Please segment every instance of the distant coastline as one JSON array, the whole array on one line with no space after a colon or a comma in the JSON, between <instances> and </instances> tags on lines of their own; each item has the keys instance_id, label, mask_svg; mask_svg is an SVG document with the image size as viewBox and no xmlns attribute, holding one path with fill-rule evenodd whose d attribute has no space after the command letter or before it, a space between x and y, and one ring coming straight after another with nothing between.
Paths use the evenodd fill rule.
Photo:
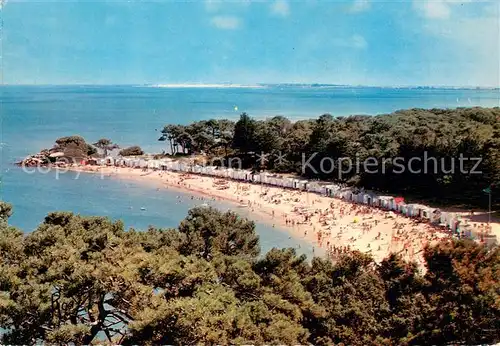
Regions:
<instances>
[{"instance_id":1,"label":"distant coastline","mask_svg":"<svg viewBox=\"0 0 500 346\"><path fill-rule=\"evenodd\" d=\"M190 83L184 84L159 84L147 85L145 86L156 88L213 88L266 88L266 85L256 84L245 84L217 83L209 84L211 83L206 84L202 83Z\"/></svg>"},{"instance_id":2,"label":"distant coastline","mask_svg":"<svg viewBox=\"0 0 500 346\"><path fill-rule=\"evenodd\" d=\"M79 83L57 84L13 84L3 83L0 87L78 87L141 87L164 88L197 88L201 89L206 88L208 89L213 88L217 89L234 88L239 88L258 89L271 87L310 88L324 88L369 89L396 89L419 90L485 90L500 91L500 86L475 86L431 85L374 85L342 84L318 83L227 83L194 83L154 83L136 84L132 83L128 84L97 84Z\"/></svg>"}]
</instances>

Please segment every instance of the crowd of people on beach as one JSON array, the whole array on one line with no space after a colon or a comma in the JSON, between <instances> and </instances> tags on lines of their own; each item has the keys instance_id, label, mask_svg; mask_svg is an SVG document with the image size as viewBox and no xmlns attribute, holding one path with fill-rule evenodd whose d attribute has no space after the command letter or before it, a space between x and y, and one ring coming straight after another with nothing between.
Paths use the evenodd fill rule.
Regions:
<instances>
[{"instance_id":1,"label":"crowd of people on beach","mask_svg":"<svg viewBox=\"0 0 500 346\"><path fill-rule=\"evenodd\" d=\"M229 200L257 214L269 219L271 225L291 230L294 238L301 238L313 244L313 251L320 250L334 260L338 255L355 249L372 255L375 260L381 260L391 253L398 253L408 260L423 263L422 251L425 246L445 237L450 237L451 233L437 226L432 225L417 218L409 218L393 212L366 205L356 204L307 192L260 185L256 185L190 174L165 171L147 172L147 178L158 179L164 188L172 187L197 192L190 199L205 202L221 200ZM124 168L128 174L137 175L137 170L130 168ZM109 174L118 173L115 167ZM182 198L178 197L178 202L182 204ZM145 176L144 172L139 172L140 176Z\"/></svg>"},{"instance_id":2,"label":"crowd of people on beach","mask_svg":"<svg viewBox=\"0 0 500 346\"><path fill-rule=\"evenodd\" d=\"M371 254L377 259L382 259L390 252L399 253L405 258L419 262L419 254L426 245L451 234L417 219L411 219L377 208L349 203L299 191L290 191L269 187L244 184L237 182L227 181L227 190L223 191L211 189L207 183L211 181L214 186L213 178L186 175L180 176L174 174L165 180L169 184L173 182L178 186L192 190L193 184L203 192L210 195L215 201L216 197L227 199L221 193L230 194L235 201L249 208L253 212L257 211L266 213L273 223L273 227L278 224L292 230L295 236L301 237L313 243L313 249L321 248L330 258L335 259L338 255L355 249Z\"/></svg>"}]
</instances>

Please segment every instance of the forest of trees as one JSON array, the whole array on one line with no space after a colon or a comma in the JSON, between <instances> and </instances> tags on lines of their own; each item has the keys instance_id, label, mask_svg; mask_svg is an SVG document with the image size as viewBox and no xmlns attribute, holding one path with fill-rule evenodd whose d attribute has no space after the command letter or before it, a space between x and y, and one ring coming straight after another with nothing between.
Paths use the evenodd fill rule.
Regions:
<instances>
[{"instance_id":1,"label":"forest of trees","mask_svg":"<svg viewBox=\"0 0 500 346\"><path fill-rule=\"evenodd\" d=\"M441 204L487 207L488 199L482 191L491 186L494 202L500 203L500 108L484 108L476 107L451 109L410 109L384 115L336 117L326 114L312 120L291 121L281 116L257 121L244 112L238 121L218 120L199 121L188 125L166 125L159 140L168 140L170 153L193 154L203 153L209 156L216 156L228 159L236 156L242 159L245 168L264 169L275 172L297 173L311 179L332 180L383 192L403 194L407 197L425 200ZM321 174L320 163L325 156L332 159L349 158L353 162L364 162L369 158L374 158L378 164L365 171L363 166L346 173L338 174L344 167L340 166ZM407 170L401 173L394 164L386 160L399 157L407 163L413 158L421 158L412 162L413 174ZM482 159L474 171L481 174L463 174L472 171L478 160L466 160L460 168L459 157ZM271 154L266 162L259 161L259 153ZM273 160L279 156L285 160Z\"/></svg>"},{"instance_id":2,"label":"forest of trees","mask_svg":"<svg viewBox=\"0 0 500 346\"><path fill-rule=\"evenodd\" d=\"M56 139L54 146L49 149L42 149L38 155L38 158L44 158L43 164L56 161L56 157L50 157L51 154L58 153L62 153L62 156L56 156L61 160L71 163L75 163L86 159L100 157L107 157L111 152L120 148L120 146L106 138L99 139L96 143L90 144L82 137L78 135L73 135L71 136L67 136ZM130 156L140 156L144 154L144 151L138 146L130 146L119 151L118 155L123 157ZM29 161L30 157L27 157L25 163ZM23 164L22 160L19 164Z\"/></svg>"},{"instance_id":3,"label":"forest of trees","mask_svg":"<svg viewBox=\"0 0 500 346\"><path fill-rule=\"evenodd\" d=\"M345 254L335 262L319 258L309 260L290 249L273 249L261 255L254 224L232 212L223 212L207 207L193 208L176 229L125 230L122 222L102 217L86 217L66 212L51 212L34 232L27 234L7 224L13 208L8 204L0 202L0 322L2 344L163 344L183 345L204 344L231 344L398 345L491 344L500 340L500 248L489 249L470 241L447 241L425 249L426 272L422 274L414 264L405 262L395 254L377 265L370 256L355 251Z\"/></svg>"}]
</instances>

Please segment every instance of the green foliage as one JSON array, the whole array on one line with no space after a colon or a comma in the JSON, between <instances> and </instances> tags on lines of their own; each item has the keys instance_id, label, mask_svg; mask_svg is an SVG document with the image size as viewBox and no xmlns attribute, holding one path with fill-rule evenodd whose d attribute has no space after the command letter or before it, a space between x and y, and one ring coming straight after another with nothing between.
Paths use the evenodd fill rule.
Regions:
<instances>
[{"instance_id":1,"label":"green foliage","mask_svg":"<svg viewBox=\"0 0 500 346\"><path fill-rule=\"evenodd\" d=\"M90 145L86 143L83 137L79 136L69 136L65 137L61 137L55 141L56 144L52 150L57 151L63 152L65 157L71 160L80 160L97 153L96 149Z\"/></svg>"},{"instance_id":2,"label":"green foliage","mask_svg":"<svg viewBox=\"0 0 500 346\"><path fill-rule=\"evenodd\" d=\"M187 126L177 125L166 125L164 138L172 140L174 144L181 144L191 153L203 152L215 156L221 156L217 149L222 144L225 148L224 156L239 155L245 167L263 169L287 173L297 173L312 179L330 180L375 190L405 195L410 198L445 204L487 207L489 202L481 191L488 186L493 185L493 203L500 203L500 107L490 108L473 107L452 109L412 109L376 116L362 116L334 117L326 113L315 120L303 120L293 123L281 116L257 121L244 112L238 121L231 125L234 130L225 132L224 136L220 136L220 121L197 122ZM328 162L321 171L322 158L343 159L345 164L349 161L360 165L346 173L345 166L342 175L338 164L331 171ZM270 158L279 156L286 159L280 162L270 159L264 163L257 161L258 156L248 154L252 152L270 154ZM482 174L467 174L474 168L476 161L468 160L463 162L463 170L459 161L461 155L465 158L482 158L482 163L474 170ZM367 158L377 159L378 167L369 166L366 170L363 164ZM405 172L401 173L395 158L406 164ZM421 158L412 162L412 173L407 166L411 158ZM303 162L309 162L313 169L308 165L302 169ZM228 154L228 142L234 150Z\"/></svg>"},{"instance_id":3,"label":"green foliage","mask_svg":"<svg viewBox=\"0 0 500 346\"><path fill-rule=\"evenodd\" d=\"M96 143L92 144L99 149L101 149L103 152L105 157L108 156L108 151L112 150L119 149L119 146L108 139L102 138L103 139L99 139Z\"/></svg>"},{"instance_id":4,"label":"green foliage","mask_svg":"<svg viewBox=\"0 0 500 346\"><path fill-rule=\"evenodd\" d=\"M186 219L182 221L179 227L179 231L186 236L186 241L180 248L181 254L190 254L197 255L206 259L210 258L217 253L231 256L254 257L258 255L260 251L259 244L259 239L254 230L255 226L253 222L241 218L235 213L230 211L222 213L210 207L200 207L190 210Z\"/></svg>"},{"instance_id":5,"label":"green foliage","mask_svg":"<svg viewBox=\"0 0 500 346\"><path fill-rule=\"evenodd\" d=\"M232 147L242 153L246 153L257 150L257 140L256 136L258 135L257 128L257 123L253 119L249 117L247 113L242 113L239 120L235 125Z\"/></svg>"},{"instance_id":6,"label":"green foliage","mask_svg":"<svg viewBox=\"0 0 500 346\"><path fill-rule=\"evenodd\" d=\"M144 154L144 151L138 146L133 146L120 150L119 155L122 156L140 156Z\"/></svg>"},{"instance_id":7,"label":"green foliage","mask_svg":"<svg viewBox=\"0 0 500 346\"><path fill-rule=\"evenodd\" d=\"M56 140L55 143L61 147L64 147L72 145L79 146L85 145L86 143L83 137L74 135L76 136L70 136L62 137Z\"/></svg>"},{"instance_id":8,"label":"green foliage","mask_svg":"<svg viewBox=\"0 0 500 346\"><path fill-rule=\"evenodd\" d=\"M407 263L395 254L377 265L370 256L355 251L345 254L334 263L326 259L314 258L311 263L291 249L274 249L260 256L254 224L230 212L223 212L210 208L194 208L177 229L157 229L152 227L146 231L124 230L123 224L103 217L86 217L66 212L50 213L33 233L25 234L4 222L0 224L0 325L4 344L158 344L297 344L402 345L425 344L489 344L500 341L500 248L489 249L471 242L446 241L425 250L427 273L422 276L414 263ZM5 219L13 212L9 205L1 203Z\"/></svg>"},{"instance_id":9,"label":"green foliage","mask_svg":"<svg viewBox=\"0 0 500 346\"><path fill-rule=\"evenodd\" d=\"M386 320L389 312L389 306L384 296L385 292L383 281L377 273L373 260L369 256L356 252L342 256L336 264L318 258L313 261L310 273L305 280L306 287L312 291L316 301L325 311L323 315L318 318L311 318L309 328L312 334L313 344L328 345L342 342L351 345L376 344L377 337L382 336L388 325Z\"/></svg>"},{"instance_id":10,"label":"green foliage","mask_svg":"<svg viewBox=\"0 0 500 346\"><path fill-rule=\"evenodd\" d=\"M429 269L426 274L426 278L429 284L426 290L432 313L426 316L425 324L434 326L432 330L424 329L417 334L416 341L424 340L428 343L441 344L461 340L467 344L483 344L490 343L500 335L500 247L489 250L471 241L449 242L443 242L433 248L426 249L425 258Z\"/></svg>"},{"instance_id":11,"label":"green foliage","mask_svg":"<svg viewBox=\"0 0 500 346\"><path fill-rule=\"evenodd\" d=\"M170 151L172 155L179 153L187 154L205 152L218 152L218 149L223 149L226 156L232 141L234 129L234 123L225 119L216 120L212 119L206 121L205 120L194 122L189 125L166 125L161 132L162 134L159 141L169 141Z\"/></svg>"},{"instance_id":12,"label":"green foliage","mask_svg":"<svg viewBox=\"0 0 500 346\"><path fill-rule=\"evenodd\" d=\"M87 156L93 156L97 154L98 152L96 148L89 144L87 144Z\"/></svg>"},{"instance_id":13,"label":"green foliage","mask_svg":"<svg viewBox=\"0 0 500 346\"><path fill-rule=\"evenodd\" d=\"M0 221L3 223L7 223L9 217L12 216L13 213L13 209L11 204L1 201L0 202Z\"/></svg>"}]
</instances>

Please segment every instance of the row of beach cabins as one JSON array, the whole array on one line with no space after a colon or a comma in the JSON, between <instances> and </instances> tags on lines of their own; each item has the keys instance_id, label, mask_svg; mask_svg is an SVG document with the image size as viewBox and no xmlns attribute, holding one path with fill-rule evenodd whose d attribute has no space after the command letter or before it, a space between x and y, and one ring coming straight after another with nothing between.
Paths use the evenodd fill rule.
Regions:
<instances>
[{"instance_id":1,"label":"row of beach cabins","mask_svg":"<svg viewBox=\"0 0 500 346\"><path fill-rule=\"evenodd\" d=\"M482 232L472 227L462 220L457 213L447 212L420 204L406 203L402 197L382 196L373 192L332 183L313 180L307 180L277 175L265 172L253 172L249 170L243 170L213 166L202 166L180 161L175 161L170 159L154 160L135 158L120 158L112 160L108 158L100 160L97 164L156 170L161 170L195 174L252 183L310 192L355 203L381 208L399 213L409 217L419 218L435 225L445 228L458 236L472 239L481 240L488 245L495 245L497 241L495 235Z\"/></svg>"}]
</instances>

